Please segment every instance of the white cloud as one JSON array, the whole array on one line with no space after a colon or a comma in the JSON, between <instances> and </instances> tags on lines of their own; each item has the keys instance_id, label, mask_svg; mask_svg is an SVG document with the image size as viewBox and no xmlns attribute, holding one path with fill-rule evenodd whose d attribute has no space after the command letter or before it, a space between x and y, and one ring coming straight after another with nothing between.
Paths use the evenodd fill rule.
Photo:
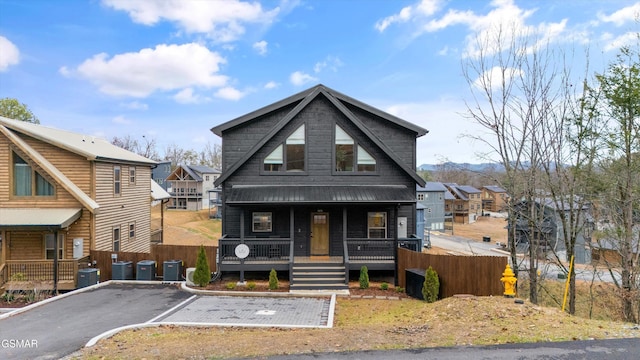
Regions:
<instances>
[{"instance_id":1,"label":"white cloud","mask_svg":"<svg viewBox=\"0 0 640 360\"><path fill-rule=\"evenodd\" d=\"M604 48L605 51L614 51L618 50L624 46L630 45L634 43L634 42L638 40L638 33L634 32L628 32L624 34L616 37L611 37L609 33L605 38L610 36L610 38Z\"/></svg>"},{"instance_id":2,"label":"white cloud","mask_svg":"<svg viewBox=\"0 0 640 360\"><path fill-rule=\"evenodd\" d=\"M194 93L193 88L188 87L190 88L187 88L183 89L174 95L173 98L176 102L183 104L192 104L199 103L203 101L204 101L199 95L195 94Z\"/></svg>"},{"instance_id":3,"label":"white cloud","mask_svg":"<svg viewBox=\"0 0 640 360\"><path fill-rule=\"evenodd\" d=\"M297 86L301 86L310 82L317 81L318 81L318 79L310 75L300 71L296 71L290 75L290 81L293 85Z\"/></svg>"},{"instance_id":4,"label":"white cloud","mask_svg":"<svg viewBox=\"0 0 640 360\"><path fill-rule=\"evenodd\" d=\"M254 49L261 55L265 55L267 52L267 48L268 44L266 41L262 40L253 44L253 49Z\"/></svg>"},{"instance_id":5,"label":"white cloud","mask_svg":"<svg viewBox=\"0 0 640 360\"><path fill-rule=\"evenodd\" d=\"M606 15L601 13L597 14L599 19L604 22L608 22L612 23L616 26L621 26L628 22L632 22L637 20L640 15L640 2L621 9L615 12L610 15Z\"/></svg>"},{"instance_id":6,"label":"white cloud","mask_svg":"<svg viewBox=\"0 0 640 360\"><path fill-rule=\"evenodd\" d=\"M133 101L131 102L122 104L122 106L128 109L135 110L148 110L148 105L144 103L142 103L138 101Z\"/></svg>"},{"instance_id":7,"label":"white cloud","mask_svg":"<svg viewBox=\"0 0 640 360\"><path fill-rule=\"evenodd\" d=\"M246 94L232 87L225 87L220 89L213 95L215 96L223 99L236 101L240 99L246 95Z\"/></svg>"},{"instance_id":8,"label":"white cloud","mask_svg":"<svg viewBox=\"0 0 640 360\"><path fill-rule=\"evenodd\" d=\"M15 44L14 44L4 36L0 36L0 72L6 71L10 66L18 64L20 60L20 54L19 50Z\"/></svg>"},{"instance_id":9,"label":"white cloud","mask_svg":"<svg viewBox=\"0 0 640 360\"><path fill-rule=\"evenodd\" d=\"M247 2L236 0L169 0L159 1L137 0L103 0L103 4L114 9L127 12L132 20L137 23L152 26L163 20L175 23L177 27L189 34L205 34L210 38L216 41L225 42L236 41L245 31L244 24L271 24L280 11L279 7L266 11L259 2Z\"/></svg>"},{"instance_id":10,"label":"white cloud","mask_svg":"<svg viewBox=\"0 0 640 360\"><path fill-rule=\"evenodd\" d=\"M266 84L265 84L264 88L267 89L273 89L279 87L280 84L274 81L271 81Z\"/></svg>"},{"instance_id":11,"label":"white cloud","mask_svg":"<svg viewBox=\"0 0 640 360\"><path fill-rule=\"evenodd\" d=\"M170 91L193 86L205 88L220 87L225 86L228 78L219 74L220 64L225 64L225 59L215 52L210 51L202 45L191 43L182 45L159 45L154 49L143 49L136 53L128 53L116 55L109 59L106 53L98 54L79 65L77 69L78 74L96 84L102 92L111 95L116 95L138 97L145 97L156 91Z\"/></svg>"},{"instance_id":12,"label":"white cloud","mask_svg":"<svg viewBox=\"0 0 640 360\"><path fill-rule=\"evenodd\" d=\"M68 77L72 75L72 71L67 68L66 66L63 66L59 68L58 72L62 75L66 77Z\"/></svg>"},{"instance_id":13,"label":"white cloud","mask_svg":"<svg viewBox=\"0 0 640 360\"><path fill-rule=\"evenodd\" d=\"M515 39L530 37L537 40L529 46L532 48L562 39L566 41L575 41L575 36L566 32L567 19L563 19L557 22L528 25L527 20L535 13L536 9L524 9L517 6L513 0L494 0L489 4L490 10L485 14L476 13L470 10L449 9L446 13L440 16L434 16L440 8L440 2L425 0L418 4L402 9L400 13L387 18L377 24L377 28L382 30L394 23L403 22L411 22L416 24L417 28L409 37L415 38L421 34L441 31L451 27L460 25L467 28L468 34L465 39L465 49L462 53L463 57L478 57L480 50L479 45L489 55L495 52L499 47L509 43Z\"/></svg>"},{"instance_id":14,"label":"white cloud","mask_svg":"<svg viewBox=\"0 0 640 360\"><path fill-rule=\"evenodd\" d=\"M330 55L325 58L326 59L315 64L314 69L314 73L319 73L326 68L327 68L333 71L333 72L337 72L339 67L343 66L344 65L341 60L337 57L335 57Z\"/></svg>"},{"instance_id":15,"label":"white cloud","mask_svg":"<svg viewBox=\"0 0 640 360\"><path fill-rule=\"evenodd\" d=\"M514 78L519 77L524 75L523 70L514 68L503 68L496 66L479 76L473 83L474 86L480 89L492 89L495 91L502 89L502 85L510 83Z\"/></svg>"},{"instance_id":16,"label":"white cloud","mask_svg":"<svg viewBox=\"0 0 640 360\"><path fill-rule=\"evenodd\" d=\"M375 27L379 32L383 32L391 25L395 23L402 23L410 21L414 17L427 17L433 15L440 9L441 1L439 0L422 0L421 2L413 6L409 6L402 8L398 14L392 15L376 22Z\"/></svg>"}]
</instances>

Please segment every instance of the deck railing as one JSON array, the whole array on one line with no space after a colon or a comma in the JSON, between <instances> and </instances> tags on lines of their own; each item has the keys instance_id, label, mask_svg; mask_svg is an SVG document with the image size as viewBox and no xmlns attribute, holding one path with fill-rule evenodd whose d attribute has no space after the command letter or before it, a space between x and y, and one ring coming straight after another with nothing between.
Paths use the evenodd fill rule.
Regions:
<instances>
[{"instance_id":1,"label":"deck railing","mask_svg":"<svg viewBox=\"0 0 640 360\"><path fill-rule=\"evenodd\" d=\"M54 260L7 260L3 266L3 270L0 270L0 282L8 282L12 281L21 282L49 282L54 280ZM86 264L78 259L70 260L58 260L58 269L57 274L58 282L63 282L72 283L74 287L77 283L77 275L79 268L79 264Z\"/></svg>"}]
</instances>

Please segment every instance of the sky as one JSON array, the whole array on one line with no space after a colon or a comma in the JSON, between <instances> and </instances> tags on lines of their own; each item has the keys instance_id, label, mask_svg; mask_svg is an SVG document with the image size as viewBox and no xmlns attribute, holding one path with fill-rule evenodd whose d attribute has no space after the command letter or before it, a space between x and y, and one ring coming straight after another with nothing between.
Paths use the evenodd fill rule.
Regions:
<instances>
[{"instance_id":1,"label":"sky","mask_svg":"<svg viewBox=\"0 0 640 360\"><path fill-rule=\"evenodd\" d=\"M622 45L631 44L639 28L640 2L612 0L601 1L481 0L302 0L258 1L222 0L0 0L0 98L14 98L27 105L44 125L109 139L128 136L138 140L155 139L160 157L168 145L199 151L206 145L222 142L209 129L316 85L321 84L427 129L430 133L417 139L417 165L447 162L485 163L489 149L483 142L472 141L467 134L482 134L483 129L464 115L471 100L470 86L463 75L463 64L477 59L476 38L490 35L501 24L513 24L560 48L589 52L590 69L602 73ZM585 62L576 61L578 70Z\"/></svg>"}]
</instances>

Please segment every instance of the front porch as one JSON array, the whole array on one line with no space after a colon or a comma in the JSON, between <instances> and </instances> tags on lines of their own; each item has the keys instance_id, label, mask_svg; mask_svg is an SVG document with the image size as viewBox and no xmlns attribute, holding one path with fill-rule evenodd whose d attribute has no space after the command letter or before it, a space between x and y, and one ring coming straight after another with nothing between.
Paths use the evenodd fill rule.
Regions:
<instances>
[{"instance_id":1,"label":"front porch","mask_svg":"<svg viewBox=\"0 0 640 360\"><path fill-rule=\"evenodd\" d=\"M304 266L317 268L321 274L323 269L331 268L333 272L341 272L339 280L344 286L349 284L349 272L359 270L365 264L369 270L386 270L395 271L396 245L396 240L389 238L374 239L354 238L346 238L343 244L342 254L327 256L300 256L294 255L294 238L232 238L224 236L218 242L217 268L219 272L244 271L263 271L267 272L272 269L289 272L290 281L292 286L296 286L296 270ZM420 239L416 237L397 239L397 246L415 251L420 251ZM239 258L234 251L239 244L246 244L249 248L249 255L243 259Z\"/></svg>"},{"instance_id":2,"label":"front porch","mask_svg":"<svg viewBox=\"0 0 640 360\"><path fill-rule=\"evenodd\" d=\"M57 268L57 286L54 287L54 279L56 276L54 273L54 260L7 260L4 264L0 265L0 289L5 290L33 290L36 288L39 290L53 290L64 291L76 289L78 280L78 270L86 266L89 262L89 257L80 259L64 260L58 260Z\"/></svg>"}]
</instances>

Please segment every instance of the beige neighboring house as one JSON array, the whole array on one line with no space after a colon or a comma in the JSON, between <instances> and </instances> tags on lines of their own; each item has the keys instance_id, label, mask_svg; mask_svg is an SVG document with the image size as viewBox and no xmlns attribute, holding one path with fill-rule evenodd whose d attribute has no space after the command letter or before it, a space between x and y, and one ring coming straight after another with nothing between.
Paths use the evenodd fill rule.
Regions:
<instances>
[{"instance_id":1,"label":"beige neighboring house","mask_svg":"<svg viewBox=\"0 0 640 360\"><path fill-rule=\"evenodd\" d=\"M454 223L460 223L465 224L474 223L478 217L482 215L482 206L481 191L472 186L464 185L459 185L455 183L443 183L454 199L445 198L445 212L452 212Z\"/></svg>"},{"instance_id":2,"label":"beige neighboring house","mask_svg":"<svg viewBox=\"0 0 640 360\"><path fill-rule=\"evenodd\" d=\"M113 145L107 141L90 136L0 117L0 168L5 170L0 172L0 287L9 281L54 281L57 267L57 289L75 288L79 259L87 260L90 250L150 252L150 231L151 201L169 197L157 190L152 194L151 170L156 162Z\"/></svg>"}]
</instances>

